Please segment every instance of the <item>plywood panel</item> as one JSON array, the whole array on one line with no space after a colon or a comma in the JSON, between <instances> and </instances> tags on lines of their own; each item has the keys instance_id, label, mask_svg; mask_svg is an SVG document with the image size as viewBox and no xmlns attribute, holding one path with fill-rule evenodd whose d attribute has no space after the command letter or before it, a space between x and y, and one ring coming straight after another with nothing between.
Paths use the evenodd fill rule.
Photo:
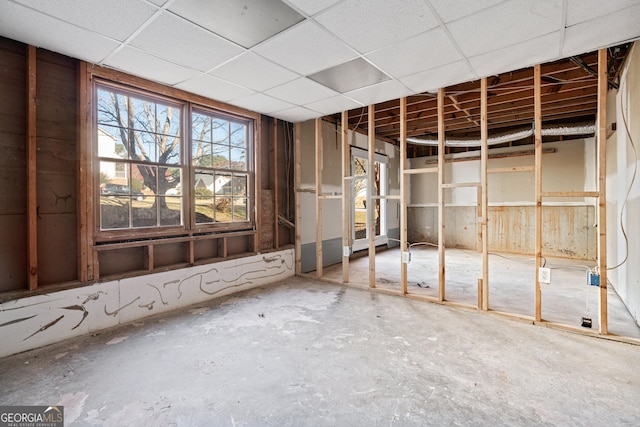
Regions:
<instances>
[{"instance_id":1,"label":"plywood panel","mask_svg":"<svg viewBox=\"0 0 640 427\"><path fill-rule=\"evenodd\" d=\"M0 37L0 237L0 292L21 289L26 289L26 258L26 138L26 45Z\"/></svg>"},{"instance_id":2,"label":"plywood panel","mask_svg":"<svg viewBox=\"0 0 640 427\"><path fill-rule=\"evenodd\" d=\"M78 274L77 253L77 157L77 61L64 56L40 49L37 56L37 88L38 98L37 121L37 193L38 215L38 265L40 286L61 282L75 280Z\"/></svg>"}]
</instances>

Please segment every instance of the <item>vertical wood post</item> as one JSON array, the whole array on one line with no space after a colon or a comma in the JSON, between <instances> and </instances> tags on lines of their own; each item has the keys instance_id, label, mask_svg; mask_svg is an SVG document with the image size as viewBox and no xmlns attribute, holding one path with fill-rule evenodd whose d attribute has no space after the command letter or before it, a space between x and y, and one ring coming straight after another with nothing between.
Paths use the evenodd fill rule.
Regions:
<instances>
[{"instance_id":1,"label":"vertical wood post","mask_svg":"<svg viewBox=\"0 0 640 427\"><path fill-rule=\"evenodd\" d=\"M255 176L254 207L256 230L253 237L253 253L259 253L262 249L261 240L261 236L263 232L262 221L262 205L261 201L262 189L262 176L261 172L262 154L261 148L262 144L261 138L262 134L262 121L261 123L260 115L255 122L253 131L255 136L254 139Z\"/></svg>"},{"instance_id":2,"label":"vertical wood post","mask_svg":"<svg viewBox=\"0 0 640 427\"><path fill-rule=\"evenodd\" d=\"M274 238L273 247L278 250L279 246L279 187L278 150L278 119L274 118L273 127L273 159L274 181L274 230L273 234Z\"/></svg>"},{"instance_id":3,"label":"vertical wood post","mask_svg":"<svg viewBox=\"0 0 640 427\"><path fill-rule=\"evenodd\" d=\"M86 62L79 60L78 71L78 130L77 134L78 142L78 155L77 172L78 176L77 199L78 234L78 279L83 282L93 279L93 264L92 244L93 218L91 214L93 210L93 195L91 189L93 188L91 155L92 151L93 138L91 118L91 86Z\"/></svg>"},{"instance_id":4,"label":"vertical wood post","mask_svg":"<svg viewBox=\"0 0 640 427\"><path fill-rule=\"evenodd\" d=\"M350 173L350 152L348 138L348 111L343 111L341 117L341 138L342 170L342 242L343 254L342 261L343 283L349 283L349 265L350 259L349 254L344 253L345 248L349 249L351 218L350 220L351 205L350 190L350 182L346 179Z\"/></svg>"},{"instance_id":5,"label":"vertical wood post","mask_svg":"<svg viewBox=\"0 0 640 427\"><path fill-rule=\"evenodd\" d=\"M406 183L407 177L405 173L407 160L407 152L406 154L407 143L406 139L407 133L406 121L407 107L406 97L400 98L400 251L401 261L400 265L401 269L401 294L408 294L407 275L408 265L402 261L402 254L407 251L407 190Z\"/></svg>"},{"instance_id":6,"label":"vertical wood post","mask_svg":"<svg viewBox=\"0 0 640 427\"><path fill-rule=\"evenodd\" d=\"M445 166L445 138L444 115L444 89L440 88L437 95L438 117L438 222L439 226L438 239L438 257L439 261L438 280L438 301L445 301L445 227L444 223L445 205L444 188Z\"/></svg>"},{"instance_id":7,"label":"vertical wood post","mask_svg":"<svg viewBox=\"0 0 640 427\"><path fill-rule=\"evenodd\" d=\"M600 49L598 53L598 101L597 121L598 127L597 146L598 168L598 217L597 225L598 237L597 252L600 277L599 298L599 334L608 334L607 271L606 214L606 125L606 109L608 80L607 75L607 49Z\"/></svg>"},{"instance_id":8,"label":"vertical wood post","mask_svg":"<svg viewBox=\"0 0 640 427\"><path fill-rule=\"evenodd\" d=\"M320 279L323 275L322 229L322 197L323 161L323 150L322 127L322 118L315 118L315 160L316 182L315 195L316 217L316 277Z\"/></svg>"},{"instance_id":9,"label":"vertical wood post","mask_svg":"<svg viewBox=\"0 0 640 427\"><path fill-rule=\"evenodd\" d=\"M487 77L481 79L481 160L480 164L481 172L481 219L482 245L482 272L481 307L477 307L485 311L489 309L489 271L488 248L488 179L487 175L488 159L488 120L487 83Z\"/></svg>"},{"instance_id":10,"label":"vertical wood post","mask_svg":"<svg viewBox=\"0 0 640 427\"><path fill-rule=\"evenodd\" d=\"M534 66L534 128L535 133L534 137L535 155L535 198L536 202L535 209L535 320L539 322L542 318L541 311L541 290L538 271L542 265L542 137L541 133L542 121L541 90L541 67L539 64Z\"/></svg>"},{"instance_id":11,"label":"vertical wood post","mask_svg":"<svg viewBox=\"0 0 640 427\"><path fill-rule=\"evenodd\" d=\"M372 197L373 193L375 177L374 173L375 167L375 107L372 103L368 108L368 158L367 181L367 192L366 192L368 225L367 223L369 248L368 252L369 266L369 285L372 289L376 287L375 272L375 208Z\"/></svg>"},{"instance_id":12,"label":"vertical wood post","mask_svg":"<svg viewBox=\"0 0 640 427\"><path fill-rule=\"evenodd\" d=\"M301 141L301 126L299 122L294 125L295 131L294 158L295 159L294 172L294 187L295 209L295 274L299 277L301 274L301 204L300 196L301 174L300 166L301 160L301 151L300 147Z\"/></svg>"},{"instance_id":13,"label":"vertical wood post","mask_svg":"<svg viewBox=\"0 0 640 427\"><path fill-rule=\"evenodd\" d=\"M27 140L27 226L27 266L28 290L36 290L38 286L37 231L37 205L36 190L37 176L36 161L37 157L36 152L36 145L37 141L36 134L36 48L29 44L27 54Z\"/></svg>"}]
</instances>

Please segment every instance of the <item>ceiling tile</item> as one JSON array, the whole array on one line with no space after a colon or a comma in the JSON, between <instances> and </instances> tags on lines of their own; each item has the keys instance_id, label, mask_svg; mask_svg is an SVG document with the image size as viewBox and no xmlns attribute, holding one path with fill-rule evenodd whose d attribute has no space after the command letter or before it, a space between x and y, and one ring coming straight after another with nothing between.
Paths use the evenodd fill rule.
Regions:
<instances>
[{"instance_id":1,"label":"ceiling tile","mask_svg":"<svg viewBox=\"0 0 640 427\"><path fill-rule=\"evenodd\" d=\"M327 115L349 110L356 108L362 107L362 104L344 96L340 95L334 97L319 101L307 104L306 106L311 109L319 112L325 115Z\"/></svg>"},{"instance_id":2,"label":"ceiling tile","mask_svg":"<svg viewBox=\"0 0 640 427\"><path fill-rule=\"evenodd\" d=\"M175 63L202 71L206 71L243 52L244 49L181 18L168 12L164 12L155 19L132 40L129 44L155 56L163 58Z\"/></svg>"},{"instance_id":3,"label":"ceiling tile","mask_svg":"<svg viewBox=\"0 0 640 427\"><path fill-rule=\"evenodd\" d=\"M311 16L340 1L341 0L285 0L290 4L296 7L307 15Z\"/></svg>"},{"instance_id":4,"label":"ceiling tile","mask_svg":"<svg viewBox=\"0 0 640 427\"><path fill-rule=\"evenodd\" d=\"M640 37L640 4L614 13L595 21L587 21L567 28L565 32L564 44L562 55L565 57L590 51Z\"/></svg>"},{"instance_id":5,"label":"ceiling tile","mask_svg":"<svg viewBox=\"0 0 640 427\"><path fill-rule=\"evenodd\" d=\"M403 77L399 79L401 82L416 93L428 92L434 92L439 88L454 84L475 80L477 77L469 68L466 62L461 60L457 62L449 64L426 71Z\"/></svg>"},{"instance_id":6,"label":"ceiling tile","mask_svg":"<svg viewBox=\"0 0 640 427\"><path fill-rule=\"evenodd\" d=\"M325 31L311 21L306 21L286 31L254 48L253 51L276 63L288 68L302 75L307 75L347 61L358 55L336 38Z\"/></svg>"},{"instance_id":7,"label":"ceiling tile","mask_svg":"<svg viewBox=\"0 0 640 427\"><path fill-rule=\"evenodd\" d=\"M260 113L267 114L278 111L295 107L295 105L286 102L260 93L256 93L251 95L227 101L231 104Z\"/></svg>"},{"instance_id":8,"label":"ceiling tile","mask_svg":"<svg viewBox=\"0 0 640 427\"><path fill-rule=\"evenodd\" d=\"M127 39L136 29L150 18L159 8L141 0L114 0L110 1L98 0L85 0L81 1L69 0L46 1L36 0L15 0L18 2L78 26L121 41ZM29 26L31 30L35 28L31 22Z\"/></svg>"},{"instance_id":9,"label":"ceiling tile","mask_svg":"<svg viewBox=\"0 0 640 427\"><path fill-rule=\"evenodd\" d=\"M541 63L557 59L559 48L560 32L555 32L541 37L491 52L468 58L478 77L484 77L531 66Z\"/></svg>"},{"instance_id":10,"label":"ceiling tile","mask_svg":"<svg viewBox=\"0 0 640 427\"><path fill-rule=\"evenodd\" d=\"M427 32L380 50L378 50L366 56L372 62L388 73L397 77L407 75L437 67L441 65L459 60L460 56L443 29L438 27Z\"/></svg>"},{"instance_id":11,"label":"ceiling tile","mask_svg":"<svg viewBox=\"0 0 640 427\"><path fill-rule=\"evenodd\" d=\"M495 5L506 0L457 0L453 1L449 0L429 0L441 18L445 23L470 15L487 8Z\"/></svg>"},{"instance_id":12,"label":"ceiling tile","mask_svg":"<svg viewBox=\"0 0 640 427\"><path fill-rule=\"evenodd\" d=\"M462 19L446 24L449 31L466 56L474 56L544 35L561 29L562 0L549 0L532 2L528 0L511 0Z\"/></svg>"},{"instance_id":13,"label":"ceiling tile","mask_svg":"<svg viewBox=\"0 0 640 427\"><path fill-rule=\"evenodd\" d=\"M423 32L438 25L436 20L431 13L423 0L348 0L314 17L318 22L361 53L366 53Z\"/></svg>"},{"instance_id":14,"label":"ceiling tile","mask_svg":"<svg viewBox=\"0 0 640 427\"><path fill-rule=\"evenodd\" d=\"M147 0L154 4L159 5L157 6L162 6L168 2L170 0Z\"/></svg>"},{"instance_id":15,"label":"ceiling tile","mask_svg":"<svg viewBox=\"0 0 640 427\"><path fill-rule=\"evenodd\" d=\"M90 32L33 10L10 2L0 2L0 35L16 40L90 62L98 63L120 45L117 42L95 33ZM25 25L28 21L29 25Z\"/></svg>"},{"instance_id":16,"label":"ceiling tile","mask_svg":"<svg viewBox=\"0 0 640 427\"><path fill-rule=\"evenodd\" d=\"M357 58L347 62L321 71L308 76L311 79L341 93L389 80L391 78L362 58Z\"/></svg>"},{"instance_id":17,"label":"ceiling tile","mask_svg":"<svg viewBox=\"0 0 640 427\"><path fill-rule=\"evenodd\" d=\"M302 21L304 17L280 0L244 0L240 2L235 0L177 0L169 6L170 10L187 19L246 48L249 48Z\"/></svg>"},{"instance_id":18,"label":"ceiling tile","mask_svg":"<svg viewBox=\"0 0 640 427\"><path fill-rule=\"evenodd\" d=\"M599 0L568 0L566 22L565 24L567 27L618 11L634 5L638 5L639 1L637 0L609 0L605 1Z\"/></svg>"},{"instance_id":19,"label":"ceiling tile","mask_svg":"<svg viewBox=\"0 0 640 427\"><path fill-rule=\"evenodd\" d=\"M216 100L224 102L234 99L244 97L254 93L249 89L229 83L207 74L203 74L196 77L191 78L176 85L177 88L184 90Z\"/></svg>"},{"instance_id":20,"label":"ceiling tile","mask_svg":"<svg viewBox=\"0 0 640 427\"><path fill-rule=\"evenodd\" d=\"M398 82L393 80L390 80L385 82L348 92L344 94L365 105L373 104L410 95L412 92Z\"/></svg>"},{"instance_id":21,"label":"ceiling tile","mask_svg":"<svg viewBox=\"0 0 640 427\"><path fill-rule=\"evenodd\" d=\"M266 94L291 103L297 105L301 105L328 98L337 95L336 92L324 86L306 78L300 78L264 92Z\"/></svg>"},{"instance_id":22,"label":"ceiling tile","mask_svg":"<svg viewBox=\"0 0 640 427\"><path fill-rule=\"evenodd\" d=\"M313 111L303 107L297 107L289 109L280 111L271 114L273 117L293 123L296 123L323 116L320 112Z\"/></svg>"},{"instance_id":23,"label":"ceiling tile","mask_svg":"<svg viewBox=\"0 0 640 427\"><path fill-rule=\"evenodd\" d=\"M186 68L153 56L132 47L125 46L115 54L111 55L104 61L104 65L124 71L142 77L169 85L174 85L177 83L190 78L198 74L196 70Z\"/></svg>"},{"instance_id":24,"label":"ceiling tile","mask_svg":"<svg viewBox=\"0 0 640 427\"><path fill-rule=\"evenodd\" d=\"M301 76L269 61L258 55L251 52L247 52L208 73L231 82L248 87L257 91L263 91L282 84L300 77Z\"/></svg>"}]
</instances>

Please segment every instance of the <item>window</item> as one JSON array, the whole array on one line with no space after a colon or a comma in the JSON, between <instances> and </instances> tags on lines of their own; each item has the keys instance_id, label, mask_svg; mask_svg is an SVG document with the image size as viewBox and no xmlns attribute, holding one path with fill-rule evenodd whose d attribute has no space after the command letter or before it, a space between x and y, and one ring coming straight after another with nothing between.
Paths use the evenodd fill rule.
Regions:
<instances>
[{"instance_id":1,"label":"window","mask_svg":"<svg viewBox=\"0 0 640 427\"><path fill-rule=\"evenodd\" d=\"M140 96L107 86L97 86L97 115L100 192L99 197L101 230L129 229L134 228L180 226L183 222L182 197L166 194L169 189L174 188L180 183L183 174L182 149L182 105Z\"/></svg>"},{"instance_id":2,"label":"window","mask_svg":"<svg viewBox=\"0 0 640 427\"><path fill-rule=\"evenodd\" d=\"M176 229L180 230L237 229L252 225L253 218L251 214L253 179L251 157L253 121L178 101L122 88L109 83L97 82L96 87L96 115L97 147L96 166L99 171L99 182L97 194L99 232L112 234L129 230L151 231Z\"/></svg>"},{"instance_id":3,"label":"window","mask_svg":"<svg viewBox=\"0 0 640 427\"><path fill-rule=\"evenodd\" d=\"M373 216L375 231L375 239L376 245L387 243L386 217L387 205L386 200L379 198L387 195L387 157L374 153L373 185L371 189L372 196L380 196L371 200L371 206L367 205L368 177L368 152L352 146L352 172L354 177L353 186L352 228L354 241L353 246L354 250L360 250L368 247L369 230L367 225L370 216Z\"/></svg>"},{"instance_id":4,"label":"window","mask_svg":"<svg viewBox=\"0 0 640 427\"><path fill-rule=\"evenodd\" d=\"M199 225L218 223L239 223L249 221L249 206L251 206L249 195L249 165L248 159L249 147L249 122L240 121L204 111L194 111L192 115L192 159L195 202L195 223Z\"/></svg>"}]
</instances>

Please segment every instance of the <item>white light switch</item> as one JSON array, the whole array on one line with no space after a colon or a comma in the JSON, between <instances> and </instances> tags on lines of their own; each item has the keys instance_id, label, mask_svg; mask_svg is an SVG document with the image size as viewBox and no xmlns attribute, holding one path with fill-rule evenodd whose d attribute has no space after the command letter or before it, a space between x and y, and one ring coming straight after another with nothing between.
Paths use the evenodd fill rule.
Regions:
<instances>
[{"instance_id":1,"label":"white light switch","mask_svg":"<svg viewBox=\"0 0 640 427\"><path fill-rule=\"evenodd\" d=\"M402 263L407 264L410 262L411 258L411 253L407 251L403 251L405 252L402 252Z\"/></svg>"},{"instance_id":2,"label":"white light switch","mask_svg":"<svg viewBox=\"0 0 640 427\"><path fill-rule=\"evenodd\" d=\"M350 255L350 247L348 246L343 246L343 256L345 257L349 257Z\"/></svg>"}]
</instances>

